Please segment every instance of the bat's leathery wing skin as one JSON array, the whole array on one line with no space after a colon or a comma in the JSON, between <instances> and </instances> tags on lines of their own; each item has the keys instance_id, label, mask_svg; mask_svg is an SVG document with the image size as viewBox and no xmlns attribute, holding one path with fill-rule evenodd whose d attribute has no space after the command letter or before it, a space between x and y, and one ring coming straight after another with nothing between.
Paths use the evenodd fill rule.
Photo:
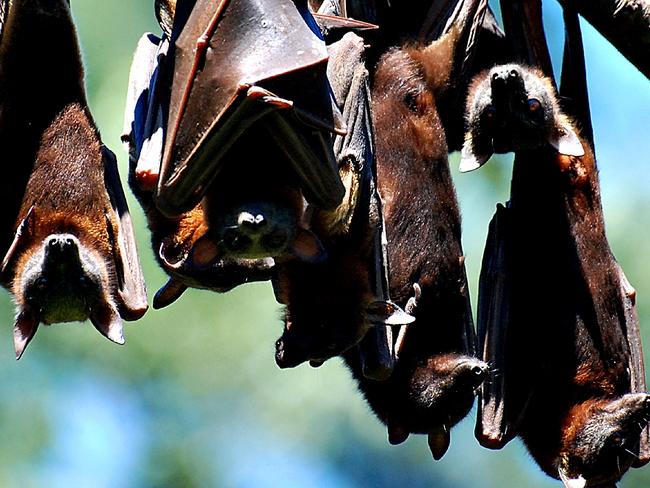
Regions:
<instances>
[{"instance_id":1,"label":"bat's leathery wing skin","mask_svg":"<svg viewBox=\"0 0 650 488\"><path fill-rule=\"evenodd\" d=\"M305 148L301 157L306 165L315 165L315 176L324 182L320 188L311 189L314 174L309 173L302 183L314 194L315 203L329 207L337 205L343 193L329 141L311 140L312 133L322 132L321 138L329 138L328 132L343 131L340 120L332 102L331 91L326 77L327 51L316 24L303 3L289 0L198 0L179 33L172 32L172 63L169 67L173 72L166 140L156 203L165 214L176 215L193 207L218 172L220 163L232 142L251 125L263 122L268 112L279 111L287 123L281 127L271 122L267 124L270 132L295 133ZM199 39L207 44L202 47Z\"/></svg>"}]
</instances>

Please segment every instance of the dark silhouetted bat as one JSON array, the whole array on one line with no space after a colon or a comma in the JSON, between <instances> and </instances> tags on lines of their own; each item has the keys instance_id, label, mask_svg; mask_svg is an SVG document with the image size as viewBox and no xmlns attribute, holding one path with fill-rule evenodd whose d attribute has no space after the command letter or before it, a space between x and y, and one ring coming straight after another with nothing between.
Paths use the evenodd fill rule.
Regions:
<instances>
[{"instance_id":1,"label":"dark silhouetted bat","mask_svg":"<svg viewBox=\"0 0 650 488\"><path fill-rule=\"evenodd\" d=\"M382 56L375 71L372 94L379 192L382 198L388 241L388 255L391 298L416 318L415 323L395 330L395 352L397 357L392 375L385 381L373 381L362 376L358 352L351 350L343 355L371 408L387 426L389 441L395 444L405 441L410 433L427 434L433 458L440 459L449 447L451 428L470 411L476 390L487 373L487 366L475 356L475 340L461 243L460 218L448 163L444 128L438 112L438 104L455 96L455 82L466 68L466 49L473 49L467 38L475 26L481 24L486 5L482 2L457 2L458 9L441 37L430 44L392 49Z\"/></svg>"},{"instance_id":2,"label":"dark silhouetted bat","mask_svg":"<svg viewBox=\"0 0 650 488\"><path fill-rule=\"evenodd\" d=\"M613 256L606 239L592 141L579 134L575 123L562 114L552 81L534 69L517 64L495 67L478 78L468 101L468 135L461 164L468 169L484 163L487 153L516 151L510 199L506 207L500 205L490 225L481 274L479 304L479 339L485 360L495 367L483 385L476 434L482 446L498 449L519 435L536 461L548 475L562 480L567 488L581 488L587 486L613 487L631 465L641 466L649 460L647 425L650 414L650 397L646 392L644 369L634 292ZM574 12L566 12L567 41L562 80L574 80L562 88L561 95L571 100L572 112L581 117L589 113L579 24ZM591 120L582 118L577 120L590 135Z\"/></svg>"},{"instance_id":3,"label":"dark silhouetted bat","mask_svg":"<svg viewBox=\"0 0 650 488\"><path fill-rule=\"evenodd\" d=\"M339 164L339 173L347 191L342 203L333 211L311 208L310 226L325 246L327 258L319 263L308 263L295 260L278 264L273 281L277 299L286 305L284 332L276 344L276 362L281 367L292 367L309 360L313 366L320 366L325 360L342 353L362 340L368 331L375 327L385 332L388 325L408 323L413 320L389 300L387 286L382 278L381 226L382 221L375 181L369 99L368 74L364 64L364 41L350 32L331 47L328 74L348 128L348 135L336 137L335 150ZM392 360L387 357L374 359L367 355L364 373L368 375L382 375L390 372Z\"/></svg>"},{"instance_id":4,"label":"dark silhouetted bat","mask_svg":"<svg viewBox=\"0 0 650 488\"><path fill-rule=\"evenodd\" d=\"M147 309L145 288L137 256L133 231L114 156L102 143L88 109L83 86L83 71L74 28L67 1L40 1L14 0L9 3L0 39L0 149L3 161L11 162L12 168L3 180L4 199L12 200L3 209L4 218L14 219L9 229L3 221L2 240L9 238L10 245L3 247L2 284L14 294L18 310L14 330L15 350L19 359L40 324L90 320L101 333L116 343L123 344L122 319L137 320ZM57 44L39 64L23 62L42 51L41 35ZM48 72L48 83L42 84L42 72Z\"/></svg>"},{"instance_id":5,"label":"dark silhouetted bat","mask_svg":"<svg viewBox=\"0 0 650 488\"><path fill-rule=\"evenodd\" d=\"M168 54L169 39L146 36L141 40L132 69L130 100L125 131L133 162L131 184L145 208L153 235L153 244L160 263L173 277L153 302L158 307L175 300L188 285L222 291L242 283L269 278L274 258L319 260L323 249L313 234L303 225L306 198L326 208L340 202L342 186L332 167L330 131L343 131L338 111L333 106L325 72L327 58L323 42L304 2L278 1L262 5L249 0L234 0L221 2L157 2L158 14L164 32L171 36L171 48ZM169 32L169 17L174 16L173 28Z\"/></svg>"}]
</instances>

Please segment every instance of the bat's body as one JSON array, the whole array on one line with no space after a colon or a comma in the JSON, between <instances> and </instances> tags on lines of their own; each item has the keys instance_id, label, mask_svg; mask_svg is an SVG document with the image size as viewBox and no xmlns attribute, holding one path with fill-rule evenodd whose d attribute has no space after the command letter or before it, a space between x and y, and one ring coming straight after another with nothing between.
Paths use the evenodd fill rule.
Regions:
<instances>
[{"instance_id":1,"label":"bat's body","mask_svg":"<svg viewBox=\"0 0 650 488\"><path fill-rule=\"evenodd\" d=\"M388 428L389 441L393 443L404 442L410 433L428 434L430 448L435 459L442 457L448 448L451 428L470 411L476 390L485 376L488 367L475 357L475 340L461 242L460 216L448 163L445 133L437 107L445 97L451 97L448 83L460 51L465 52L461 40L463 29L458 27L427 46L392 49L381 58L375 71L372 95L376 146L378 188L382 198L388 244L390 295L394 302L416 317L415 322L394 333L398 338L395 346L397 357L393 373L389 379L379 382L363 378L357 356L352 352L344 356L371 407ZM456 22L467 27L476 21L473 15L466 15Z\"/></svg>"},{"instance_id":2,"label":"bat's body","mask_svg":"<svg viewBox=\"0 0 650 488\"><path fill-rule=\"evenodd\" d=\"M41 322L47 324L90 319L97 329L114 342L124 343L121 319L135 320L147 310L146 297L130 222L113 154L104 147L87 107L83 86L83 70L68 5L66 1L46 3L14 0L10 6L0 45L0 63L2 90L0 129L3 162L11 162L13 171L8 171L9 178L3 180L12 190L7 196L20 207L13 216L13 242L5 250L1 282L14 294L18 310L14 335L17 355L20 356ZM51 63L51 77L46 87L39 91L33 84L41 75L25 69L24 59L39 51L35 31L60 43L44 63Z\"/></svg>"},{"instance_id":3,"label":"bat's body","mask_svg":"<svg viewBox=\"0 0 650 488\"><path fill-rule=\"evenodd\" d=\"M365 50L363 40L352 34L348 34L330 48L331 57L328 71L337 98L350 131L346 136L339 136L335 143L339 166L339 173L346 189L342 204L330 212L311 207L310 212L310 226L323 244L327 256L319 263L290 261L279 264L273 280L277 299L286 305L284 333L276 343L276 361L280 367L293 367L307 360L315 367L327 359L342 353L358 343L374 325L383 326L397 310L391 304L381 301L376 285L379 278L375 271L375 247L380 217L376 208L372 154L372 135L368 99L368 73L364 64Z\"/></svg>"},{"instance_id":4,"label":"bat's body","mask_svg":"<svg viewBox=\"0 0 650 488\"><path fill-rule=\"evenodd\" d=\"M3 1L6 17L0 33L0 139L3 164L11 167L10 177L0 179L0 202L3 210L0 216L0 253L5 254L12 240L16 220L42 133L66 103L79 102L83 95L82 74L79 70L79 53L73 29L66 29L69 20L67 7L61 6L47 9L42 15L35 14L38 7L25 0ZM70 54L66 56L45 56L41 63L25 63L26 57L37 56L42 50L42 38L33 35L36 30L48 38L56 38L58 46ZM58 74L43 85L41 77L43 72Z\"/></svg>"},{"instance_id":5,"label":"bat's body","mask_svg":"<svg viewBox=\"0 0 650 488\"><path fill-rule=\"evenodd\" d=\"M348 234L331 237L325 241L327 257L323 262L311 265L298 262L289 262L280 266L274 282L279 300L286 304L284 332L276 344L276 362L281 367L292 367L309 360L313 366L318 366L328 359L342 353L359 342L373 325L367 315L367 309L372 303L375 296L371 287L370 264L373 234L368 221L356 223L366 229L354 229Z\"/></svg>"},{"instance_id":6,"label":"bat's body","mask_svg":"<svg viewBox=\"0 0 650 488\"><path fill-rule=\"evenodd\" d=\"M469 100L469 126L473 136L467 138L462 157L476 162L474 149L491 140L496 152L516 151L510 201L506 207L500 207L492 223L484 257L479 302L479 333L486 360L496 367L484 386L477 435L481 444L498 449L518 434L542 469L551 476L563 479L567 487L612 486L639 456L644 463L648 454L639 449L640 435L650 413L650 396L646 395L642 356L634 301L636 295L612 255L605 234L596 164L589 142L579 136L573 123L562 114L551 82L533 70L516 64L493 68L478 81ZM488 92L476 92L489 84Z\"/></svg>"}]
</instances>

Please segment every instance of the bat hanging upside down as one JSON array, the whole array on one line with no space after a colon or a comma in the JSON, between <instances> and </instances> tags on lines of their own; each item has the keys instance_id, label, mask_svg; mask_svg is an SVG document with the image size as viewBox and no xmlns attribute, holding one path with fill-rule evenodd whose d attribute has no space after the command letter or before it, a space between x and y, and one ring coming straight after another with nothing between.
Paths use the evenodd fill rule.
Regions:
<instances>
[{"instance_id":1,"label":"bat hanging upside down","mask_svg":"<svg viewBox=\"0 0 650 488\"><path fill-rule=\"evenodd\" d=\"M591 143L579 133L574 122L562 113L552 82L535 69L515 64L494 67L474 81L468 101L468 131L462 156L462 170L478 168L495 152L516 152L510 200L506 206L499 206L491 224L481 272L479 304L479 339L485 360L496 367L484 384L476 433L481 445L498 450L518 434L536 461L549 476L562 479L567 488L581 488L585 486L613 487L631 465L640 466L648 461L647 426L650 415L650 396L646 392L638 321L635 306L635 293L612 254L606 239L596 164Z\"/></svg>"},{"instance_id":2,"label":"bat hanging upside down","mask_svg":"<svg viewBox=\"0 0 650 488\"><path fill-rule=\"evenodd\" d=\"M0 39L0 69L3 74L0 84L0 143L3 161L10 161L16 168L3 184L12 189L2 197L9 195L18 211L10 231L6 226L1 232L14 231L11 243L6 247L1 272L2 285L10 290L15 298L17 310L14 332L15 353L19 359L40 324L90 320L99 331L113 342L124 343L122 320L137 320L147 310L146 293L137 255L131 222L120 182L114 155L104 146L89 112L83 87L83 72L74 29L67 1L37 1L15 0L10 2ZM41 65L23 63L42 50L42 37L57 42ZM47 85L40 86L43 72L49 73Z\"/></svg>"}]
</instances>

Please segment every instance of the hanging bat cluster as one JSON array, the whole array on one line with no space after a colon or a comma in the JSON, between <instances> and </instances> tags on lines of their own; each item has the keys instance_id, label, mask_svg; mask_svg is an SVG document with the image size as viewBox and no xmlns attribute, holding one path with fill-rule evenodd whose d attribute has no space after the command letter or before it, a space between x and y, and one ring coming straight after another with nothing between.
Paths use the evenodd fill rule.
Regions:
<instances>
[{"instance_id":1,"label":"hanging bat cluster","mask_svg":"<svg viewBox=\"0 0 650 488\"><path fill-rule=\"evenodd\" d=\"M565 9L567 31L560 102L552 76L538 1L502 1L505 36L483 0L449 0L405 5L387 1L227 0L156 0L155 9L162 35L145 34L138 44L130 75L123 139L129 152L129 185L147 215L154 255L170 280L154 295L153 308L169 306L190 287L225 292L243 283L270 280L284 312L284 329L276 344L276 364L285 369L307 362L315 368L340 355L394 445L414 434L425 434L433 457L440 460L450 445L450 429L466 416L480 393L477 437L482 445L497 450L519 435L543 470L570 488L614 486L627 470L650 460L648 428L650 397L647 393L634 292L612 255L605 236L586 90L581 34L572 6ZM110 340L123 344L122 320L137 320L148 308L129 215L113 154L103 145L86 104L81 60L67 0L0 0L0 153L16 169L0 182L1 283L14 294L18 310L13 334L18 358L41 324L89 320ZM461 240L460 214L448 162L449 151L461 150L461 171L477 170L495 153L515 152L510 202L498 207L489 229L480 280L477 340L474 329ZM35 66L20 62L41 48L33 31L57 41L58 45L37 69L52 73L47 87L40 86Z\"/></svg>"},{"instance_id":2,"label":"hanging bat cluster","mask_svg":"<svg viewBox=\"0 0 650 488\"><path fill-rule=\"evenodd\" d=\"M0 149L2 160L11 166L2 179L0 192L3 208L0 231L1 252L4 257L0 271L0 283L14 295L17 309L14 331L15 353L19 359L40 324L89 320L107 338L119 344L124 343L122 320L137 320L147 309L146 293L136 251L132 227L113 154L103 145L87 106L83 85L83 68L67 1L12 0L2 2L0 32ZM48 56L42 57L41 35L57 43ZM48 83L41 82L43 72L48 73ZM35 57L42 60L38 63L25 63Z\"/></svg>"}]
</instances>

